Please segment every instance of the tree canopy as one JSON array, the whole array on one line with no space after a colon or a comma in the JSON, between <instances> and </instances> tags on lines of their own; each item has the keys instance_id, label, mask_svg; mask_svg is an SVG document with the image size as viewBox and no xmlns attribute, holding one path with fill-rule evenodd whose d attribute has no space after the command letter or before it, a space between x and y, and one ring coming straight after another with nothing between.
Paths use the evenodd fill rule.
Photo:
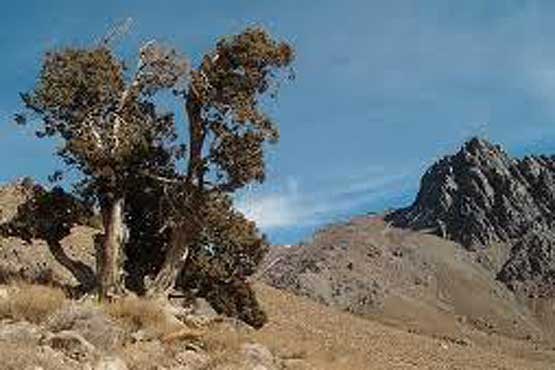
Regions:
<instances>
[{"instance_id":1,"label":"tree canopy","mask_svg":"<svg viewBox=\"0 0 555 370\"><path fill-rule=\"evenodd\" d=\"M195 289L208 297L227 283L229 291L251 292L245 279L255 271L267 247L266 239L255 226L233 207L232 194L243 186L265 180L264 148L280 139L277 124L263 111L263 96L275 97L281 81L292 76L293 49L288 43L275 41L264 29L256 27L219 40L214 49L205 54L198 66L191 66L187 58L175 49L153 41L145 44L140 50L137 66L132 70L104 43L88 48L65 48L46 53L35 88L21 96L25 107L39 123L36 136L61 138L57 152L69 169L77 169L82 179L74 185L74 197L88 207L100 209L104 231L99 243L96 285L102 298L112 298L130 289L149 295L167 295L172 288ZM161 109L156 94L169 91L182 104L186 120L177 122L177 113ZM187 135L179 138L177 127L180 123L187 127ZM28 123L28 115L22 114L15 117L20 124ZM213 299L215 305L228 313L235 311ZM252 301L252 293L242 294L248 300ZM45 234L39 226L37 235ZM30 213L22 209L22 215Z\"/></svg>"}]
</instances>

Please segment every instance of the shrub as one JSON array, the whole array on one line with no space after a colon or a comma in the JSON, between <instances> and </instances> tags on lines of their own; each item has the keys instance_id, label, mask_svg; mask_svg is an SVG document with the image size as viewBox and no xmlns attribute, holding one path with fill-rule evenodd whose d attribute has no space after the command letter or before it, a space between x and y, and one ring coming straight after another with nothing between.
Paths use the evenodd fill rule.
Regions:
<instances>
[{"instance_id":1,"label":"shrub","mask_svg":"<svg viewBox=\"0 0 555 370\"><path fill-rule=\"evenodd\" d=\"M65 295L61 289L47 286L36 285L32 285L24 283L19 283L14 287L13 292L10 292L7 299L0 301L0 316L6 318L11 318L17 320L25 320L35 323L39 323L51 314L60 309L66 303L66 299Z\"/></svg>"},{"instance_id":2,"label":"shrub","mask_svg":"<svg viewBox=\"0 0 555 370\"><path fill-rule=\"evenodd\" d=\"M239 279L235 279L229 283L221 283L210 287L206 292L206 299L218 313L237 318L257 329L261 328L268 320L267 316L260 306L256 298L255 293L248 283Z\"/></svg>"},{"instance_id":3,"label":"shrub","mask_svg":"<svg viewBox=\"0 0 555 370\"><path fill-rule=\"evenodd\" d=\"M143 329L149 330L156 335L163 335L174 331L180 328L179 323L172 322L162 307L155 302L150 300L130 296L108 303L103 306L104 310L112 317L124 325L128 329L132 331L137 331Z\"/></svg>"}]
</instances>

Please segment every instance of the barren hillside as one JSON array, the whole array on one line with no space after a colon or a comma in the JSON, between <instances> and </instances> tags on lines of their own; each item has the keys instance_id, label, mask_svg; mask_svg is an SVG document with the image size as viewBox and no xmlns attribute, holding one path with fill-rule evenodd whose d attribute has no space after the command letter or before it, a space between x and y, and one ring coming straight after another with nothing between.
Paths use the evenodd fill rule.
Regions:
<instances>
[{"instance_id":1,"label":"barren hillside","mask_svg":"<svg viewBox=\"0 0 555 370\"><path fill-rule=\"evenodd\" d=\"M262 269L262 278L270 285L361 316L400 328L437 337L446 337L458 343L487 343L484 339L494 334L550 347L555 337L555 320L553 288L554 265L553 208L553 159L549 157L531 157L521 160L512 159L499 147L479 139L472 139L454 155L445 157L432 166L423 177L422 186L413 205L385 216L362 216L345 223L330 226L317 233L301 246L273 248Z\"/></svg>"},{"instance_id":2,"label":"barren hillside","mask_svg":"<svg viewBox=\"0 0 555 370\"><path fill-rule=\"evenodd\" d=\"M264 274L263 278L268 284L362 316L400 327L437 336L446 336L465 341L470 331L479 330L485 333L497 333L519 339L548 340L552 333L544 328L553 322L552 317L545 317L541 320L524 304L520 303L507 287L495 279L495 275L479 261L484 260L487 256L465 250L457 244L435 236L392 227L378 217L360 217L342 225L337 225L316 234L311 242L304 246L273 249L265 262L272 265Z\"/></svg>"}]
</instances>

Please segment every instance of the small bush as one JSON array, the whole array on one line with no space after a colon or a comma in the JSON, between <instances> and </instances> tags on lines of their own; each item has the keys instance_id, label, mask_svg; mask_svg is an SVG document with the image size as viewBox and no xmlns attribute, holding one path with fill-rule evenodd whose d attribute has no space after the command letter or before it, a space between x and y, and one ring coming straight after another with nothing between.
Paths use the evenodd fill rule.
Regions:
<instances>
[{"instance_id":1,"label":"small bush","mask_svg":"<svg viewBox=\"0 0 555 370\"><path fill-rule=\"evenodd\" d=\"M203 342L205 350L210 354L210 361L205 370L220 369L224 366L228 366L225 368L236 368L232 365L238 366L241 362L241 345L248 340L248 335L240 332L233 328L228 327L224 325L213 327L203 337Z\"/></svg>"},{"instance_id":2,"label":"small bush","mask_svg":"<svg viewBox=\"0 0 555 370\"><path fill-rule=\"evenodd\" d=\"M15 286L9 294L7 299L0 301L0 317L9 318L17 320L24 320L35 323L39 323L51 314L60 309L66 302L66 297L61 289L47 286L35 285L20 283Z\"/></svg>"},{"instance_id":3,"label":"small bush","mask_svg":"<svg viewBox=\"0 0 555 370\"><path fill-rule=\"evenodd\" d=\"M233 279L230 283L213 285L206 293L206 299L219 314L223 314L227 316L237 318L259 330L268 320L267 316L257 301L255 293L249 283L238 279Z\"/></svg>"},{"instance_id":4,"label":"small bush","mask_svg":"<svg viewBox=\"0 0 555 370\"><path fill-rule=\"evenodd\" d=\"M105 311L112 317L124 325L128 329L132 331L137 331L143 329L149 330L158 335L163 335L174 331L180 328L177 323L171 322L161 306L155 302L150 300L133 297L126 297L109 303L104 306Z\"/></svg>"}]
</instances>

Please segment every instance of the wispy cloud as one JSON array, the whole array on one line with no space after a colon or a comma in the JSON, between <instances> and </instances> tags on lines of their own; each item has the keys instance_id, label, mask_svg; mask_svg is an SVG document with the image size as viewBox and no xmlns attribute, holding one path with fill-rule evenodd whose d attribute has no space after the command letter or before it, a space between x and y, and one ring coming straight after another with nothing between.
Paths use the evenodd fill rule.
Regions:
<instances>
[{"instance_id":1,"label":"wispy cloud","mask_svg":"<svg viewBox=\"0 0 555 370\"><path fill-rule=\"evenodd\" d=\"M244 194L237 200L236 205L239 210L245 214L247 218L254 220L263 231L269 231L282 228L311 226L325 223L337 216L345 214L368 203L385 197L401 190L406 184L404 180L408 178L409 173L401 173L393 175L374 174L370 177L362 178L348 178L342 182L337 181L330 186L312 191L301 189L296 179L289 179L283 188L272 191L260 193L248 192Z\"/></svg>"}]
</instances>

